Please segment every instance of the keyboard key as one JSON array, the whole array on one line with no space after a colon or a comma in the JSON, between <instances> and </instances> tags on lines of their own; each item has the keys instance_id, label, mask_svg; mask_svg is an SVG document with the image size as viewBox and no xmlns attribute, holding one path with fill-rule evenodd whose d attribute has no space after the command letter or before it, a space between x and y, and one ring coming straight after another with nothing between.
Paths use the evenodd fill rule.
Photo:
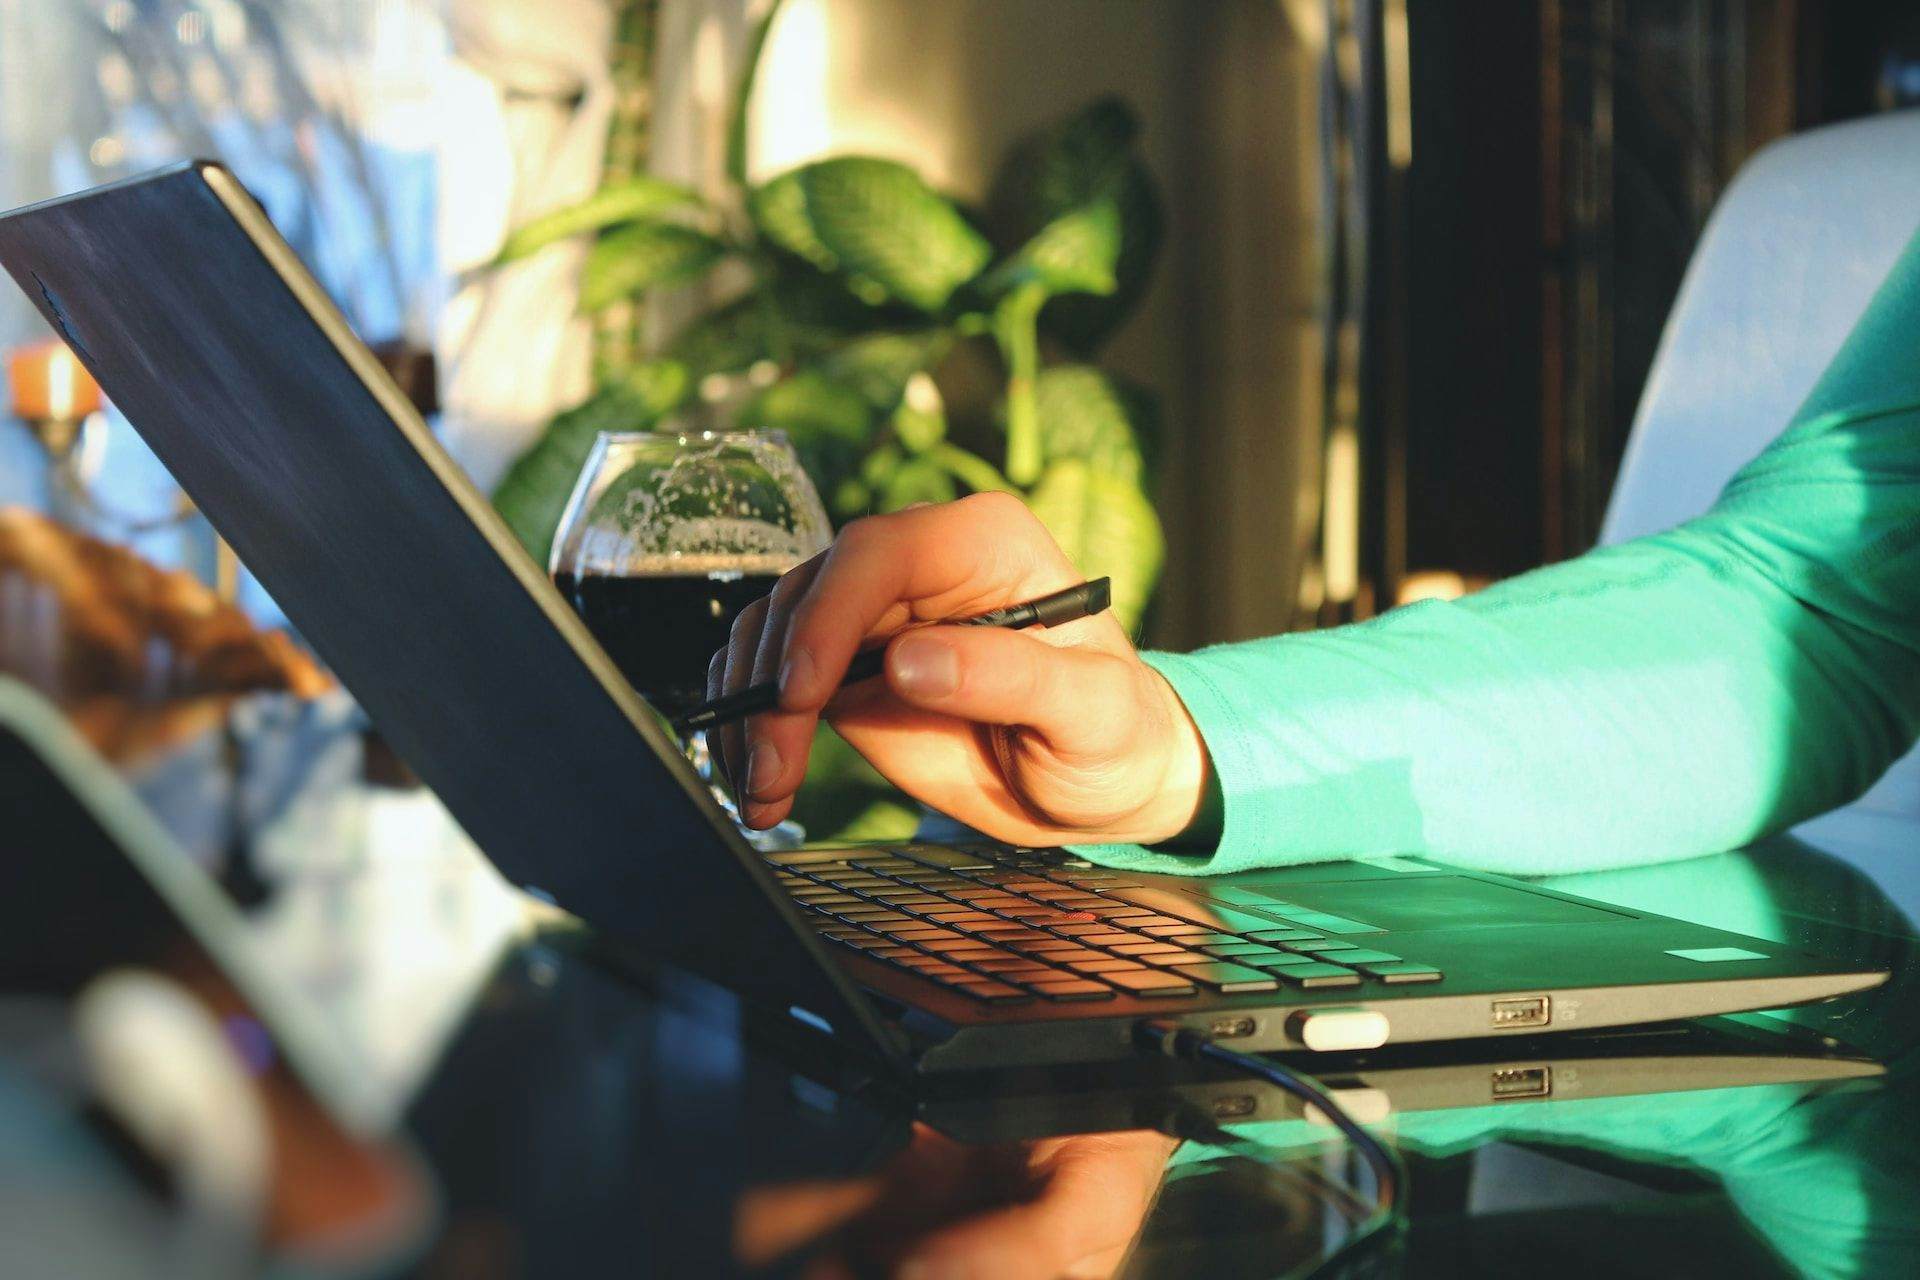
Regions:
<instances>
[{"instance_id":1,"label":"keyboard key","mask_svg":"<svg viewBox=\"0 0 1920 1280\"><path fill-rule=\"evenodd\" d=\"M983 870L992 868L993 863L976 852L942 847L927 846L899 849L896 854L901 858L926 867L949 871Z\"/></svg>"},{"instance_id":2,"label":"keyboard key","mask_svg":"<svg viewBox=\"0 0 1920 1280\"><path fill-rule=\"evenodd\" d=\"M1238 944L1246 945L1235 935L1212 932L1199 932L1179 935L1178 940L1180 945L1185 947L1200 948Z\"/></svg>"},{"instance_id":3,"label":"keyboard key","mask_svg":"<svg viewBox=\"0 0 1920 1280\"><path fill-rule=\"evenodd\" d=\"M991 925L1001 923L1001 918L982 912L952 906L945 908L930 907L917 913L926 919L944 926Z\"/></svg>"},{"instance_id":4,"label":"keyboard key","mask_svg":"<svg viewBox=\"0 0 1920 1280\"><path fill-rule=\"evenodd\" d=\"M1030 999L1029 995L1019 988L1002 982L982 980L955 983L956 989L975 999L994 1004L1020 1003Z\"/></svg>"},{"instance_id":5,"label":"keyboard key","mask_svg":"<svg viewBox=\"0 0 1920 1280\"><path fill-rule=\"evenodd\" d=\"M1113 989L1102 983L1084 979L1061 981L1031 981L1022 983L1045 999L1061 1001L1094 1001L1112 999L1114 995Z\"/></svg>"},{"instance_id":6,"label":"keyboard key","mask_svg":"<svg viewBox=\"0 0 1920 1280\"><path fill-rule=\"evenodd\" d=\"M1260 971L1236 964L1216 962L1175 966L1173 972L1226 993L1274 990L1279 985L1274 977Z\"/></svg>"},{"instance_id":7,"label":"keyboard key","mask_svg":"<svg viewBox=\"0 0 1920 1280\"><path fill-rule=\"evenodd\" d=\"M1210 958L1202 952L1180 949L1139 953L1130 958L1161 968L1190 964L1205 964L1210 962Z\"/></svg>"},{"instance_id":8,"label":"keyboard key","mask_svg":"<svg viewBox=\"0 0 1920 1280\"><path fill-rule=\"evenodd\" d=\"M1048 900L1058 907L1079 910L1087 910L1108 905L1107 899L1083 893L1057 894L1048 895Z\"/></svg>"},{"instance_id":9,"label":"keyboard key","mask_svg":"<svg viewBox=\"0 0 1920 1280\"><path fill-rule=\"evenodd\" d=\"M1295 945L1290 949L1311 954L1320 954L1360 950L1355 944L1338 940L1323 940L1315 943L1303 943Z\"/></svg>"},{"instance_id":10,"label":"keyboard key","mask_svg":"<svg viewBox=\"0 0 1920 1280\"><path fill-rule=\"evenodd\" d=\"M1075 935L1082 944L1090 946L1101 947L1138 942L1142 940L1138 935L1126 932L1108 929L1104 929L1100 932Z\"/></svg>"},{"instance_id":11,"label":"keyboard key","mask_svg":"<svg viewBox=\"0 0 1920 1280\"><path fill-rule=\"evenodd\" d=\"M928 949L954 962L972 964L986 961L1021 960L1027 959L1005 950L977 945L967 946L950 946L943 944L935 944Z\"/></svg>"},{"instance_id":12,"label":"keyboard key","mask_svg":"<svg viewBox=\"0 0 1920 1280\"><path fill-rule=\"evenodd\" d=\"M992 946L980 939L961 936L951 940L934 940L919 945L927 951L943 954L962 952L976 952L983 956L1008 956L1014 954L1004 949Z\"/></svg>"},{"instance_id":13,"label":"keyboard key","mask_svg":"<svg viewBox=\"0 0 1920 1280\"><path fill-rule=\"evenodd\" d=\"M1078 938L1085 936L1116 932L1103 922L1087 922L1085 923L1072 923L1056 926L1052 931L1065 937ZM1130 935L1122 935L1123 939Z\"/></svg>"},{"instance_id":14,"label":"keyboard key","mask_svg":"<svg viewBox=\"0 0 1920 1280\"><path fill-rule=\"evenodd\" d=\"M1282 981L1289 985L1310 989L1355 986L1360 984L1361 978L1359 974L1332 964L1315 963L1271 970Z\"/></svg>"},{"instance_id":15,"label":"keyboard key","mask_svg":"<svg viewBox=\"0 0 1920 1280\"><path fill-rule=\"evenodd\" d=\"M1139 931L1151 937L1170 938L1195 938L1219 936L1192 924L1183 923L1153 924L1135 926Z\"/></svg>"},{"instance_id":16,"label":"keyboard key","mask_svg":"<svg viewBox=\"0 0 1920 1280\"><path fill-rule=\"evenodd\" d=\"M1022 948L1025 952L1044 959L1050 963L1068 963L1074 961L1096 960L1106 958L1103 952L1084 947L1031 945Z\"/></svg>"},{"instance_id":17,"label":"keyboard key","mask_svg":"<svg viewBox=\"0 0 1920 1280\"><path fill-rule=\"evenodd\" d=\"M997 975L1002 973L1015 974L1047 974L1059 971L1034 959L1023 957L1013 958L986 958L967 961L969 967L988 973Z\"/></svg>"},{"instance_id":18,"label":"keyboard key","mask_svg":"<svg viewBox=\"0 0 1920 1280\"><path fill-rule=\"evenodd\" d=\"M837 910L833 913L840 918L868 925L887 923L908 923L911 918L901 913L876 908L864 910Z\"/></svg>"},{"instance_id":19,"label":"keyboard key","mask_svg":"<svg viewBox=\"0 0 1920 1280\"><path fill-rule=\"evenodd\" d=\"M1111 945L1107 949L1119 955L1137 955L1141 953L1167 950L1170 944L1162 940L1142 941Z\"/></svg>"},{"instance_id":20,"label":"keyboard key","mask_svg":"<svg viewBox=\"0 0 1920 1280\"><path fill-rule=\"evenodd\" d=\"M1137 961L1114 957L1073 962L1068 967L1078 974L1103 974L1117 972L1134 972L1145 971L1146 966Z\"/></svg>"},{"instance_id":21,"label":"keyboard key","mask_svg":"<svg viewBox=\"0 0 1920 1280\"><path fill-rule=\"evenodd\" d=\"M1032 926L1045 926L1050 927L1061 924L1082 923L1090 923L1095 921L1095 917L1085 912L1041 911L1014 911L1010 913L1018 922Z\"/></svg>"},{"instance_id":22,"label":"keyboard key","mask_svg":"<svg viewBox=\"0 0 1920 1280\"><path fill-rule=\"evenodd\" d=\"M878 931L898 941L916 944L960 939L961 935L942 929L926 928L912 929L899 926L882 926Z\"/></svg>"},{"instance_id":23,"label":"keyboard key","mask_svg":"<svg viewBox=\"0 0 1920 1280\"><path fill-rule=\"evenodd\" d=\"M969 980L976 976L960 966L944 962L928 956L903 957L896 963L917 973L928 976L960 976Z\"/></svg>"},{"instance_id":24,"label":"keyboard key","mask_svg":"<svg viewBox=\"0 0 1920 1280\"><path fill-rule=\"evenodd\" d=\"M1301 929L1272 928L1246 932L1244 936L1250 940L1258 942L1289 944L1324 940L1320 935Z\"/></svg>"},{"instance_id":25,"label":"keyboard key","mask_svg":"<svg viewBox=\"0 0 1920 1280\"><path fill-rule=\"evenodd\" d=\"M1239 933L1276 927L1275 920L1207 902L1175 891L1141 886L1123 886L1106 889L1106 897L1128 902L1208 928Z\"/></svg>"},{"instance_id":26,"label":"keyboard key","mask_svg":"<svg viewBox=\"0 0 1920 1280\"><path fill-rule=\"evenodd\" d=\"M1003 928L977 928L964 931L983 939L999 944L1038 942L1044 943L1062 941L1056 935L1039 930L1009 925Z\"/></svg>"},{"instance_id":27,"label":"keyboard key","mask_svg":"<svg viewBox=\"0 0 1920 1280\"><path fill-rule=\"evenodd\" d=\"M1379 951L1354 948L1342 951L1332 957L1334 961L1342 965L1364 968L1371 965L1402 963L1402 957Z\"/></svg>"},{"instance_id":28,"label":"keyboard key","mask_svg":"<svg viewBox=\"0 0 1920 1280\"><path fill-rule=\"evenodd\" d=\"M1391 964L1367 964L1359 966L1363 971L1385 983L1396 985L1440 981L1443 975L1439 970L1430 966L1406 961Z\"/></svg>"},{"instance_id":29,"label":"keyboard key","mask_svg":"<svg viewBox=\"0 0 1920 1280\"><path fill-rule=\"evenodd\" d=\"M1196 988L1189 982L1173 974L1152 970L1135 971L1112 971L1100 975L1103 981L1142 997L1165 997L1188 996L1196 994Z\"/></svg>"},{"instance_id":30,"label":"keyboard key","mask_svg":"<svg viewBox=\"0 0 1920 1280\"><path fill-rule=\"evenodd\" d=\"M1232 943L1234 944L1200 947L1210 956L1251 964L1259 962L1282 959L1290 953L1275 948L1253 943Z\"/></svg>"},{"instance_id":31,"label":"keyboard key","mask_svg":"<svg viewBox=\"0 0 1920 1280\"><path fill-rule=\"evenodd\" d=\"M1142 921L1161 923L1171 922L1170 917L1163 917L1129 904L1113 904L1106 906L1087 909L1100 918L1115 923L1124 923L1129 927L1134 927Z\"/></svg>"}]
</instances>

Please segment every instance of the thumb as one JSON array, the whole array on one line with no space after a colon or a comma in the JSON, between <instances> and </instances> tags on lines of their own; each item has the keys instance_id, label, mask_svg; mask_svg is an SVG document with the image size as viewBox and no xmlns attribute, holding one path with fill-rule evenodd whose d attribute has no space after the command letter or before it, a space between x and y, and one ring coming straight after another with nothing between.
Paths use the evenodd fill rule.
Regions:
<instances>
[{"instance_id":1,"label":"thumb","mask_svg":"<svg viewBox=\"0 0 1920 1280\"><path fill-rule=\"evenodd\" d=\"M1116 655L1087 648L1055 644L1021 632L984 628L936 626L913 630L896 637L887 648L886 675L890 692L913 707L976 722L1030 729L1062 755L1096 754L1113 748L1139 720L1141 688L1134 663Z\"/></svg>"}]
</instances>

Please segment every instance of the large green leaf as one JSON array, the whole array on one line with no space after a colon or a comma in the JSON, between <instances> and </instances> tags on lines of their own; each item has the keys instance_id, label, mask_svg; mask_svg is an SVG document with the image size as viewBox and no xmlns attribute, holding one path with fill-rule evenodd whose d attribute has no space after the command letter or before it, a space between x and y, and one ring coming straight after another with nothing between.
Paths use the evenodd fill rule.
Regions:
<instances>
[{"instance_id":1,"label":"large green leaf","mask_svg":"<svg viewBox=\"0 0 1920 1280\"><path fill-rule=\"evenodd\" d=\"M1073 293L1110 294L1117 288L1116 270L1121 244L1121 223L1118 208L1111 199L1100 198L1053 220L983 281L983 288L993 295L1027 282L1036 283L1050 295Z\"/></svg>"},{"instance_id":2,"label":"large green leaf","mask_svg":"<svg viewBox=\"0 0 1920 1280\"><path fill-rule=\"evenodd\" d=\"M768 309L760 298L750 294L689 321L666 346L666 354L684 364L697 380L710 374L738 372L772 355Z\"/></svg>"},{"instance_id":3,"label":"large green leaf","mask_svg":"<svg viewBox=\"0 0 1920 1280\"><path fill-rule=\"evenodd\" d=\"M509 234L495 261L500 264L523 258L550 244L578 235L638 219L652 219L672 210L700 208L704 203L698 193L687 187L642 174L608 186L582 202L538 216Z\"/></svg>"},{"instance_id":4,"label":"large green leaf","mask_svg":"<svg viewBox=\"0 0 1920 1280\"><path fill-rule=\"evenodd\" d=\"M1046 459L1081 458L1097 470L1123 478L1136 485L1144 484L1145 458L1150 458L1157 431L1157 408L1151 394L1089 365L1048 366L1037 377L1035 402Z\"/></svg>"},{"instance_id":5,"label":"large green leaf","mask_svg":"<svg viewBox=\"0 0 1920 1280\"><path fill-rule=\"evenodd\" d=\"M853 339L827 355L820 363L821 372L835 381L856 391L880 414L890 413L901 403L911 379L937 361L952 341L946 332L938 329L907 332L880 332Z\"/></svg>"},{"instance_id":6,"label":"large green leaf","mask_svg":"<svg viewBox=\"0 0 1920 1280\"><path fill-rule=\"evenodd\" d=\"M822 437L859 445L865 444L875 428L873 410L859 393L814 370L804 370L757 393L739 410L738 425L785 430L798 444Z\"/></svg>"},{"instance_id":7,"label":"large green leaf","mask_svg":"<svg viewBox=\"0 0 1920 1280\"><path fill-rule=\"evenodd\" d=\"M915 457L908 459L893 471L879 497L878 509L883 512L899 511L917 502L940 503L953 500L957 495L957 489L949 472L931 459Z\"/></svg>"},{"instance_id":8,"label":"large green leaf","mask_svg":"<svg viewBox=\"0 0 1920 1280\"><path fill-rule=\"evenodd\" d=\"M1029 505L1087 579L1109 575L1113 580L1113 611L1128 630L1137 628L1158 576L1165 551L1161 527L1152 504L1137 485L1120 476L1098 470L1080 458L1052 462L1028 498Z\"/></svg>"},{"instance_id":9,"label":"large green leaf","mask_svg":"<svg viewBox=\"0 0 1920 1280\"><path fill-rule=\"evenodd\" d=\"M1089 354L1126 318L1145 291L1164 231L1164 218L1155 185L1135 146L1140 127L1132 111L1116 98L1099 99L1069 119L1026 140L1010 153L997 178L991 200L995 222L1009 244L1021 243L1058 218L1096 199L1111 199L1119 214L1120 246L1115 266L1116 288L1106 296L1066 296L1053 299L1042 314L1043 327L1077 353Z\"/></svg>"},{"instance_id":10,"label":"large green leaf","mask_svg":"<svg viewBox=\"0 0 1920 1280\"><path fill-rule=\"evenodd\" d=\"M990 247L951 203L937 194L908 166L879 158L852 156L823 160L783 174L752 192L748 204L755 223L769 241L824 271L843 275L858 295L873 303L893 298L924 311L938 311L958 287L975 276L992 256Z\"/></svg>"},{"instance_id":11,"label":"large green leaf","mask_svg":"<svg viewBox=\"0 0 1920 1280\"><path fill-rule=\"evenodd\" d=\"M803 370L755 394L740 410L736 419L738 426L780 429L789 436L802 465L819 492L842 501L845 481L852 476L877 429L876 415L860 393L833 381L816 370Z\"/></svg>"},{"instance_id":12,"label":"large green leaf","mask_svg":"<svg viewBox=\"0 0 1920 1280\"><path fill-rule=\"evenodd\" d=\"M557 524L598 432L647 430L684 401L690 384L686 368L676 362L663 360L639 366L620 381L608 384L583 403L556 416L535 443L517 459L494 491L492 502L515 535L539 564L545 565Z\"/></svg>"},{"instance_id":13,"label":"large green leaf","mask_svg":"<svg viewBox=\"0 0 1920 1280\"><path fill-rule=\"evenodd\" d=\"M581 276L580 310L591 313L643 290L687 281L709 270L727 251L724 243L698 230L670 223L639 222L616 229L600 237L589 254Z\"/></svg>"}]
</instances>

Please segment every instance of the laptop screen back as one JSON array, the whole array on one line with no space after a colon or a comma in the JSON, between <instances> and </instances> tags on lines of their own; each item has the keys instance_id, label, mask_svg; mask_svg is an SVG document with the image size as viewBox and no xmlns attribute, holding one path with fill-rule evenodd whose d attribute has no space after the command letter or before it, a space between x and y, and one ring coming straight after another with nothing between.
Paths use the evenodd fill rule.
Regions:
<instances>
[{"instance_id":1,"label":"laptop screen back","mask_svg":"<svg viewBox=\"0 0 1920 1280\"><path fill-rule=\"evenodd\" d=\"M443 451L238 184L219 166L197 163L0 217L0 262L70 344L131 423L410 764L502 872L616 936L779 1009L796 1005L873 1044L885 1039L871 1011L838 972L598 646Z\"/></svg>"}]
</instances>

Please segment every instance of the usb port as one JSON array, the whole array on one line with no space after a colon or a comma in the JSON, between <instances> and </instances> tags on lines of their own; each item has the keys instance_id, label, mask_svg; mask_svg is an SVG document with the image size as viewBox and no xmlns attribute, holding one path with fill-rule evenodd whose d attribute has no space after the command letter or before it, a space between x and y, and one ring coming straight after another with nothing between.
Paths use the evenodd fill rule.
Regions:
<instances>
[{"instance_id":1,"label":"usb port","mask_svg":"<svg viewBox=\"0 0 1920 1280\"><path fill-rule=\"evenodd\" d=\"M1543 1066L1497 1069L1491 1073L1491 1093L1494 1101L1544 1097L1551 1093L1551 1068Z\"/></svg>"},{"instance_id":2,"label":"usb port","mask_svg":"<svg viewBox=\"0 0 1920 1280\"><path fill-rule=\"evenodd\" d=\"M1251 1094L1238 1094L1220 1097L1213 1100L1210 1105L1210 1111L1213 1119L1221 1122L1247 1118L1254 1115L1257 1109L1257 1097Z\"/></svg>"},{"instance_id":3,"label":"usb port","mask_svg":"<svg viewBox=\"0 0 1920 1280\"><path fill-rule=\"evenodd\" d=\"M1244 1038L1253 1035L1256 1029L1256 1020L1250 1016L1229 1016L1216 1018L1209 1023L1208 1033L1211 1038L1216 1040Z\"/></svg>"},{"instance_id":4,"label":"usb port","mask_svg":"<svg viewBox=\"0 0 1920 1280\"><path fill-rule=\"evenodd\" d=\"M1544 996L1498 1000L1491 1002L1492 1024L1497 1029L1547 1026L1551 1020L1550 996Z\"/></svg>"}]
</instances>

